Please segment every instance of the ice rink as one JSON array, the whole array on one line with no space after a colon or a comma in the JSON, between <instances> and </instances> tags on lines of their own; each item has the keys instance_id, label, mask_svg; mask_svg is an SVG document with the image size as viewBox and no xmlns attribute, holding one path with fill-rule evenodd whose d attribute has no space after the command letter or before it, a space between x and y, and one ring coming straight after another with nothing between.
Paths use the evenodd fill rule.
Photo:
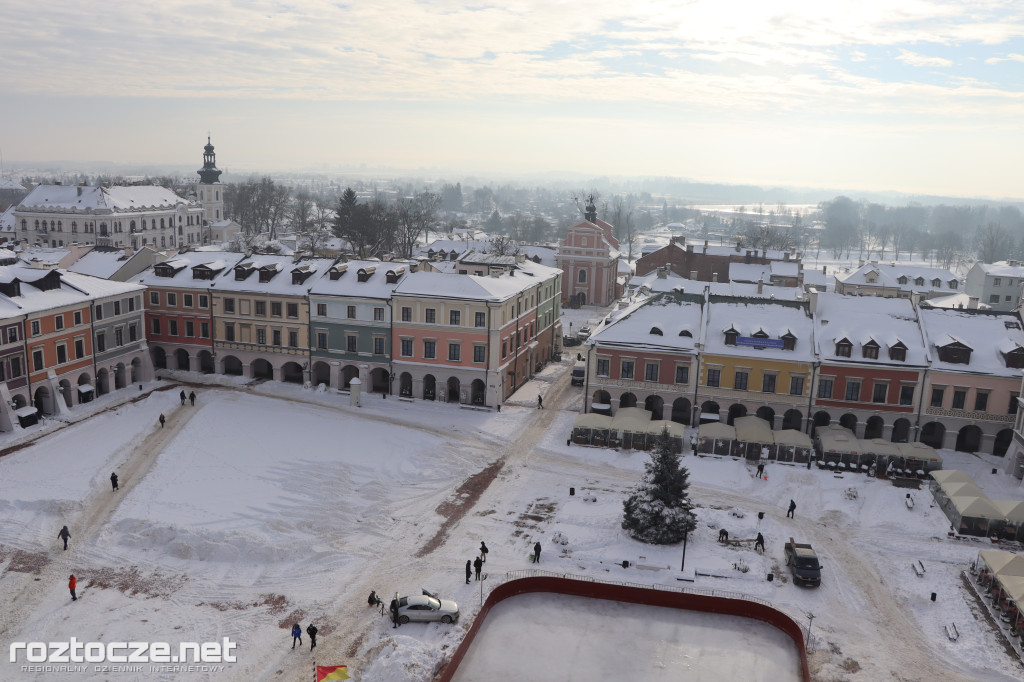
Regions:
<instances>
[{"instance_id":1,"label":"ice rink","mask_svg":"<svg viewBox=\"0 0 1024 682\"><path fill-rule=\"evenodd\" d=\"M766 623L744 618L556 594L536 593L516 596L498 603L486 618L470 650L452 679L456 682L483 680L494 682L529 679L533 682L587 682L600 679L626 679L645 682L742 680L772 682L800 679L799 657L791 638Z\"/></svg>"}]
</instances>

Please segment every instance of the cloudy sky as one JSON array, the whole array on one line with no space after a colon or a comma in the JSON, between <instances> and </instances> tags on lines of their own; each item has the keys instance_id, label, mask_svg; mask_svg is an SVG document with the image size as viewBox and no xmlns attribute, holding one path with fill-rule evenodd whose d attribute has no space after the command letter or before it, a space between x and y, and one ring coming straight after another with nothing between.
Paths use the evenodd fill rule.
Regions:
<instances>
[{"instance_id":1,"label":"cloudy sky","mask_svg":"<svg viewBox=\"0 0 1024 682\"><path fill-rule=\"evenodd\" d=\"M360 165L473 173L579 172L596 175L667 175L722 182L893 190L993 197L1024 197L1020 181L1024 146L1024 1L838 0L677 1L673 0L512 0L461 4L436 0L262 1L98 0L52 3L1 0L0 145L6 163L63 159L197 165L208 130L217 148L219 165L234 170Z\"/></svg>"}]
</instances>

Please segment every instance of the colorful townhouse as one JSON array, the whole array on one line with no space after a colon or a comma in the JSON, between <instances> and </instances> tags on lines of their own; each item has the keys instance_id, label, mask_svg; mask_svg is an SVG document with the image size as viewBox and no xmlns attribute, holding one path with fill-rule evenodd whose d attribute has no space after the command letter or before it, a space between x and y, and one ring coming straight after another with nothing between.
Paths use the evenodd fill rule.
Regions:
<instances>
[{"instance_id":1,"label":"colorful townhouse","mask_svg":"<svg viewBox=\"0 0 1024 682\"><path fill-rule=\"evenodd\" d=\"M557 270L531 262L528 269L512 269L505 273L496 270L489 276L422 271L409 274L394 290L392 300L394 312L392 338L394 373L398 378L400 392L414 397L477 405L499 405L551 358L551 354L541 350L541 324L546 325L545 334L553 334L558 327L558 305L547 303L550 297L559 295ZM542 313L555 318L548 321Z\"/></svg>"},{"instance_id":2,"label":"colorful townhouse","mask_svg":"<svg viewBox=\"0 0 1024 682\"><path fill-rule=\"evenodd\" d=\"M134 280L146 287L146 331L154 368L211 373L218 372L213 332L214 325L211 287L214 279L230 269L243 258L243 254L217 251L193 251L178 254L169 260L153 265Z\"/></svg>"},{"instance_id":3,"label":"colorful townhouse","mask_svg":"<svg viewBox=\"0 0 1024 682\"><path fill-rule=\"evenodd\" d=\"M699 407L699 422L724 421L731 426L736 418L752 414L766 420L773 429L803 429L810 409L815 366L814 327L807 302L759 298L720 296L709 293L706 313L700 339L700 366L695 402Z\"/></svg>"},{"instance_id":4,"label":"colorful townhouse","mask_svg":"<svg viewBox=\"0 0 1024 682\"><path fill-rule=\"evenodd\" d=\"M811 293L810 306L814 317L816 350L820 364L815 384L813 425L820 426L837 422L863 439L881 438L895 442L918 441L919 427L916 422L929 360L918 319L917 309L911 300L897 298L863 297Z\"/></svg>"},{"instance_id":5,"label":"colorful townhouse","mask_svg":"<svg viewBox=\"0 0 1024 682\"><path fill-rule=\"evenodd\" d=\"M559 245L556 256L556 264L562 271L562 300L573 307L588 305L606 306L622 294L618 289L618 264L620 243L613 235L613 226L597 217L597 211L591 199L585 210L585 220L570 227L567 236Z\"/></svg>"},{"instance_id":6,"label":"colorful townhouse","mask_svg":"<svg viewBox=\"0 0 1024 682\"><path fill-rule=\"evenodd\" d=\"M0 403L10 406L14 403L12 395L18 395L27 385L24 325L26 314L15 304L5 296L0 296ZM12 420L14 416L10 410L0 410L0 431L9 431L13 429ZM0 277L0 291L10 287L10 279L14 276L14 272L1 272ZM19 408L26 405L23 397Z\"/></svg>"},{"instance_id":7,"label":"colorful townhouse","mask_svg":"<svg viewBox=\"0 0 1024 682\"><path fill-rule=\"evenodd\" d=\"M413 262L391 262L354 260L332 265L325 275L315 282L310 291L312 380L314 384L324 384L331 388L349 390L353 378L359 378L364 391L391 393L396 389L392 385L392 293L405 277L417 267ZM404 396L412 396L411 383L407 382L397 389ZM407 307L401 313L411 322L411 313Z\"/></svg>"},{"instance_id":8,"label":"colorful townhouse","mask_svg":"<svg viewBox=\"0 0 1024 682\"><path fill-rule=\"evenodd\" d=\"M219 373L295 383L309 381L311 336L308 292L333 264L332 259L295 259L286 256L268 255L254 255L243 258L211 280L210 285L216 365Z\"/></svg>"},{"instance_id":9,"label":"colorful townhouse","mask_svg":"<svg viewBox=\"0 0 1024 682\"><path fill-rule=\"evenodd\" d=\"M976 310L949 310L922 306L918 310L930 361L927 371L919 420L921 424L920 441L937 448L945 447L970 452L980 451L1005 456L1013 438L1013 423L1017 415L1024 363L1024 336L1020 318L1013 314Z\"/></svg>"},{"instance_id":10,"label":"colorful townhouse","mask_svg":"<svg viewBox=\"0 0 1024 682\"><path fill-rule=\"evenodd\" d=\"M145 331L144 285L117 282L64 271L62 278L68 284L86 293L93 299L92 318L93 362L96 372L97 394L102 395L114 390L119 390L137 382L149 380L152 376L152 365L147 350ZM61 386L66 398L72 389L62 381ZM81 339L76 336L76 343Z\"/></svg>"},{"instance_id":11,"label":"colorful townhouse","mask_svg":"<svg viewBox=\"0 0 1024 682\"><path fill-rule=\"evenodd\" d=\"M584 410L609 415L621 408L641 406L652 412L652 419L667 419L684 424L691 424L698 366L697 347L701 334L705 302L703 293L664 292L642 300L595 333L587 342L587 372L584 395L591 398Z\"/></svg>"}]
</instances>

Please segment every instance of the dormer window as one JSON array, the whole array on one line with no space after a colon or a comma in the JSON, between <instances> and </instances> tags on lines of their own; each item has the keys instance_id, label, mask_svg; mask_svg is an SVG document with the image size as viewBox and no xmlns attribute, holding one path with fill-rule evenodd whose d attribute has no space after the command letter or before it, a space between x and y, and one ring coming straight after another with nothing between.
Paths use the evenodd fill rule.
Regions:
<instances>
[{"instance_id":1,"label":"dormer window","mask_svg":"<svg viewBox=\"0 0 1024 682\"><path fill-rule=\"evenodd\" d=\"M397 268L393 270L388 270L385 275L385 279L386 283L391 284L397 283L399 278L404 274L405 268Z\"/></svg>"},{"instance_id":2,"label":"dormer window","mask_svg":"<svg viewBox=\"0 0 1024 682\"><path fill-rule=\"evenodd\" d=\"M795 347L797 339L792 333L787 331L781 338L783 342L783 350L795 350Z\"/></svg>"},{"instance_id":3,"label":"dormer window","mask_svg":"<svg viewBox=\"0 0 1024 682\"><path fill-rule=\"evenodd\" d=\"M873 340L870 340L862 346L862 356L867 359L878 359L879 351L879 344Z\"/></svg>"},{"instance_id":4,"label":"dormer window","mask_svg":"<svg viewBox=\"0 0 1024 682\"><path fill-rule=\"evenodd\" d=\"M915 285L919 286L923 286L925 282L924 278L922 277L917 277L915 280Z\"/></svg>"},{"instance_id":5,"label":"dormer window","mask_svg":"<svg viewBox=\"0 0 1024 682\"><path fill-rule=\"evenodd\" d=\"M936 278L931 281L932 286L936 287L940 287L941 285L941 280L938 278Z\"/></svg>"},{"instance_id":6,"label":"dormer window","mask_svg":"<svg viewBox=\"0 0 1024 682\"><path fill-rule=\"evenodd\" d=\"M154 274L158 277L165 277L169 278L174 277L175 272L173 268L169 266L163 264L159 264L154 267Z\"/></svg>"},{"instance_id":7,"label":"dormer window","mask_svg":"<svg viewBox=\"0 0 1024 682\"><path fill-rule=\"evenodd\" d=\"M970 364L971 348L959 342L954 341L938 349L940 361L955 364Z\"/></svg>"},{"instance_id":8,"label":"dormer window","mask_svg":"<svg viewBox=\"0 0 1024 682\"><path fill-rule=\"evenodd\" d=\"M259 283L267 283L271 281L276 274L278 274L278 269L275 267L268 267L264 268L261 268L259 272Z\"/></svg>"},{"instance_id":9,"label":"dormer window","mask_svg":"<svg viewBox=\"0 0 1024 682\"><path fill-rule=\"evenodd\" d=\"M367 282L372 275L375 271L376 267L374 266L366 266L368 267L360 268L357 272L357 282Z\"/></svg>"},{"instance_id":10,"label":"dormer window","mask_svg":"<svg viewBox=\"0 0 1024 682\"><path fill-rule=\"evenodd\" d=\"M649 333L652 335L663 336L663 333L661 329L656 326L652 327Z\"/></svg>"},{"instance_id":11,"label":"dormer window","mask_svg":"<svg viewBox=\"0 0 1024 682\"><path fill-rule=\"evenodd\" d=\"M902 285L906 285L907 284L909 280L908 279L905 275L901 275L898 279L898 283Z\"/></svg>"},{"instance_id":12,"label":"dormer window","mask_svg":"<svg viewBox=\"0 0 1024 682\"><path fill-rule=\"evenodd\" d=\"M348 264L339 264L331 267L329 271L329 276L330 280L335 281L339 279L344 275L347 270Z\"/></svg>"},{"instance_id":13,"label":"dormer window","mask_svg":"<svg viewBox=\"0 0 1024 682\"><path fill-rule=\"evenodd\" d=\"M684 329L679 332L678 336L683 337L687 337L692 338L693 335L692 332L686 329Z\"/></svg>"},{"instance_id":14,"label":"dormer window","mask_svg":"<svg viewBox=\"0 0 1024 682\"><path fill-rule=\"evenodd\" d=\"M236 281L244 281L251 273L254 269L252 263L245 263L236 266L234 269Z\"/></svg>"},{"instance_id":15,"label":"dormer window","mask_svg":"<svg viewBox=\"0 0 1024 682\"><path fill-rule=\"evenodd\" d=\"M1013 350L1003 354L1003 355L1007 368L1024 368L1024 349L1019 346Z\"/></svg>"},{"instance_id":16,"label":"dormer window","mask_svg":"<svg viewBox=\"0 0 1024 682\"><path fill-rule=\"evenodd\" d=\"M736 346L737 344L737 340L739 336L739 332L732 327L725 331L725 345Z\"/></svg>"},{"instance_id":17,"label":"dormer window","mask_svg":"<svg viewBox=\"0 0 1024 682\"><path fill-rule=\"evenodd\" d=\"M950 289L958 289L958 284L959 284L958 280L953 279L948 282L948 285Z\"/></svg>"},{"instance_id":18,"label":"dormer window","mask_svg":"<svg viewBox=\"0 0 1024 682\"><path fill-rule=\"evenodd\" d=\"M768 333L763 330L764 329L760 329L753 334L753 338L765 339L770 338Z\"/></svg>"},{"instance_id":19,"label":"dormer window","mask_svg":"<svg viewBox=\"0 0 1024 682\"><path fill-rule=\"evenodd\" d=\"M844 338L836 343L835 350L835 355L838 357L851 357L852 353L852 344L849 340Z\"/></svg>"},{"instance_id":20,"label":"dormer window","mask_svg":"<svg viewBox=\"0 0 1024 682\"><path fill-rule=\"evenodd\" d=\"M896 341L898 342L889 347L889 356L890 360L902 362L906 362L906 357L907 347L900 341Z\"/></svg>"}]
</instances>

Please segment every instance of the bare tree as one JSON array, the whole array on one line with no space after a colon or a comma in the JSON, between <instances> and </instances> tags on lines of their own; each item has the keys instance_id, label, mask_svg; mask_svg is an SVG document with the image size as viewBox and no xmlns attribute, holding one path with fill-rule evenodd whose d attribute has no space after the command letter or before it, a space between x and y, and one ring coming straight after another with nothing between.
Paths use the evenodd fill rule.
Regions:
<instances>
[{"instance_id":1,"label":"bare tree","mask_svg":"<svg viewBox=\"0 0 1024 682\"><path fill-rule=\"evenodd\" d=\"M411 257L412 253L422 234L424 238L437 219L437 213L441 198L436 193L424 192L413 198L401 198L396 201L394 207L395 219L397 227L396 238L396 251L398 256L406 258Z\"/></svg>"},{"instance_id":2,"label":"bare tree","mask_svg":"<svg viewBox=\"0 0 1024 682\"><path fill-rule=\"evenodd\" d=\"M979 259L986 263L992 263L1002 259L1010 252L1013 242L1012 237L999 223L989 222L986 226L979 228L976 239Z\"/></svg>"},{"instance_id":3,"label":"bare tree","mask_svg":"<svg viewBox=\"0 0 1024 682\"><path fill-rule=\"evenodd\" d=\"M512 239L505 235L500 235L491 239L489 249L490 253L501 256L510 255L514 255L520 251L519 245Z\"/></svg>"},{"instance_id":4,"label":"bare tree","mask_svg":"<svg viewBox=\"0 0 1024 682\"><path fill-rule=\"evenodd\" d=\"M314 200L311 194L305 190L299 190L292 199L288 211L288 218L291 229L297 233L304 234L308 232L313 222L314 204Z\"/></svg>"}]
</instances>

